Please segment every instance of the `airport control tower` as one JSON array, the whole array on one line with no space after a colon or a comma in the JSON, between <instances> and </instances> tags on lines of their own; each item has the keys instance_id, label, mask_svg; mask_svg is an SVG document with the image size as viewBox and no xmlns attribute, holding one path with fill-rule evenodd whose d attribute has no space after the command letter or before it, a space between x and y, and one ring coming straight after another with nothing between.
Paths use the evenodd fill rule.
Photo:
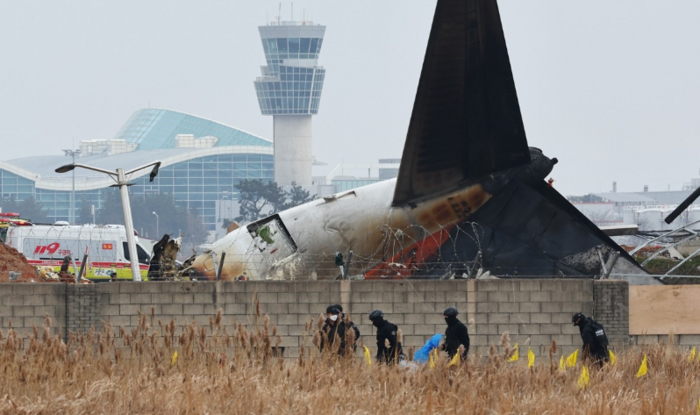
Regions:
<instances>
[{"instance_id":1,"label":"airport control tower","mask_svg":"<svg viewBox=\"0 0 700 415\"><path fill-rule=\"evenodd\" d=\"M274 155L275 165L275 181L280 185L290 185L293 181L300 185L312 185L312 116L318 113L325 74L325 69L317 65L326 26L316 25L307 21L278 21L259 27L267 65L262 67L262 76L256 79L255 86L262 114L273 116Z\"/></svg>"}]
</instances>

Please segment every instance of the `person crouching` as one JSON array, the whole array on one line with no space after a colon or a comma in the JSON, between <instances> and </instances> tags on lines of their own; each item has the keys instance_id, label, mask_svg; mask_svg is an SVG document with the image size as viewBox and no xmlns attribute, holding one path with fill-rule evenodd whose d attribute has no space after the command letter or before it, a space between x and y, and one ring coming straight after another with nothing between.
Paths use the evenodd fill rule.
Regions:
<instances>
[{"instance_id":1,"label":"person crouching","mask_svg":"<svg viewBox=\"0 0 700 415\"><path fill-rule=\"evenodd\" d=\"M377 351L376 360L380 363L392 364L404 360L405 356L403 355L402 346L398 339L398 327L384 319L384 313L380 310L374 310L369 314L369 318L377 329Z\"/></svg>"}]
</instances>

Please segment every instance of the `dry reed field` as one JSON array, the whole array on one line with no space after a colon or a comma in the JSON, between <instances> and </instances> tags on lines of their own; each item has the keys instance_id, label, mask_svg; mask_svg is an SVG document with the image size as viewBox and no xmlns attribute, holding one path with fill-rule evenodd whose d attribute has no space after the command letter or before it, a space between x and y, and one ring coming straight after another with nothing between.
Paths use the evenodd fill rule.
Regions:
<instances>
[{"instance_id":1,"label":"dry reed field","mask_svg":"<svg viewBox=\"0 0 700 415\"><path fill-rule=\"evenodd\" d=\"M83 335L72 335L65 344L46 318L45 325L22 338L16 330L5 331L0 339L0 412L4 414L96 413L199 414L399 414L422 413L521 414L672 414L697 413L700 394L700 361L689 361L689 351L663 345L619 352L616 365L598 369L590 366L590 383L582 389L579 385L582 361L562 372L559 366L560 355L555 344L528 369L527 348L521 347L521 359L515 363L507 361L512 352L507 334L480 359L472 354L468 362L449 367L446 356L440 356L433 368L427 365L412 369L367 363L358 348L359 356L336 357L332 352L319 353L312 343L318 340L318 322L310 318L299 359L277 358L273 352L280 340L266 316L253 316L257 324L236 324L232 334L223 327L221 312L211 318L208 328L160 321L152 314L140 316L138 327L130 332L104 324L102 328ZM648 356L649 370L646 376L637 379L637 371L644 354ZM365 337L366 342L374 352L373 339Z\"/></svg>"}]
</instances>

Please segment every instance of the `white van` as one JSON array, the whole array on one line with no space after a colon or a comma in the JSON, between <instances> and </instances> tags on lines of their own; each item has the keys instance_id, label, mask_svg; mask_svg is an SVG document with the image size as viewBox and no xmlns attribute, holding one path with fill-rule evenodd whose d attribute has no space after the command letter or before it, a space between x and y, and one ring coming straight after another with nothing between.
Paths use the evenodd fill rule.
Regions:
<instances>
[{"instance_id":1,"label":"white van","mask_svg":"<svg viewBox=\"0 0 700 415\"><path fill-rule=\"evenodd\" d=\"M93 225L71 226L58 223L54 225L13 226L9 227L6 240L6 244L13 247L25 256L30 264L36 266L51 266L58 272L65 256L70 256L72 259L70 268L77 267L74 273L79 271L85 253L89 255L84 274L89 279L98 280L109 279L112 271L116 272L119 279L133 279L131 269L125 229L123 225ZM136 236L136 246L142 280L146 280L151 253L141 245Z\"/></svg>"}]
</instances>

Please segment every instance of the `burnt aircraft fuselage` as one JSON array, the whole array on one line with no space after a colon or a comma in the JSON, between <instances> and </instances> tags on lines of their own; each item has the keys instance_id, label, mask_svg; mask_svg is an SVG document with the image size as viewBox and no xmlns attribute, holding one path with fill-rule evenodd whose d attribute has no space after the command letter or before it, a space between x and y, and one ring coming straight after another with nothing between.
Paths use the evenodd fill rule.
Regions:
<instances>
[{"instance_id":1,"label":"burnt aircraft fuselage","mask_svg":"<svg viewBox=\"0 0 700 415\"><path fill-rule=\"evenodd\" d=\"M543 221L530 209L532 202L521 201L523 190L539 184L548 187L543 180L556 161L545 157L538 149L531 149L532 161L527 165L485 177L458 190L425 201L398 207L391 206L396 180L389 180L327 197L284 211L235 230L213 244L211 251L198 257L192 265L196 278L214 279L222 253L226 253L221 276L225 280L250 279L336 279L342 274L336 263L337 252L343 254L348 275L370 278L444 278L453 275L470 275L481 269L497 274L586 276L597 272L600 265L596 252L588 252L600 245L598 241L590 241L578 249L585 253L581 258L570 257L572 247L565 244L558 247L525 248L534 233L544 234L551 221ZM524 232L512 226L510 235L498 230L514 218L501 214L509 204L521 205L522 219L527 223L545 223L543 229L532 227ZM609 257L611 250L605 250L605 259Z\"/></svg>"}]
</instances>

